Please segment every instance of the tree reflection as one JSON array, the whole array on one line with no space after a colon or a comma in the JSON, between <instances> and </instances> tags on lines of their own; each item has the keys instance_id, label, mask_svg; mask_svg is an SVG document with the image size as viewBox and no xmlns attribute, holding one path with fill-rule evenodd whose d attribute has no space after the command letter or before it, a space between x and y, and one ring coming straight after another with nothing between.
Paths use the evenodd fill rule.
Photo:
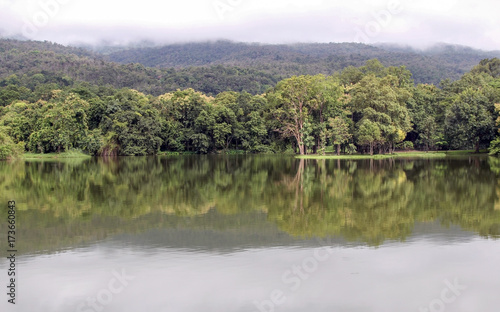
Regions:
<instances>
[{"instance_id":1,"label":"tree reflection","mask_svg":"<svg viewBox=\"0 0 500 312\"><path fill-rule=\"evenodd\" d=\"M175 228L181 224L188 227L192 218L204 218L210 210L220 216L267 212L267 220L277 225L280 230L296 237L318 237L335 236L376 246L387 240L404 240L411 234L415 222L440 222L445 227L456 225L485 237L500 237L500 161L496 158L474 157L462 159L404 160L300 160L275 156L194 156L190 157L140 157L109 159L98 158L81 161L71 160L60 162L49 161L0 163L0 199L5 202L14 197L24 213L22 221L26 237L33 236L62 244L71 239L91 240L104 237L109 233L138 231L155 227ZM237 225L226 220L211 220L207 226L216 229L235 229L244 226L245 218L240 218ZM1 218L7 217L2 209Z\"/></svg>"}]
</instances>

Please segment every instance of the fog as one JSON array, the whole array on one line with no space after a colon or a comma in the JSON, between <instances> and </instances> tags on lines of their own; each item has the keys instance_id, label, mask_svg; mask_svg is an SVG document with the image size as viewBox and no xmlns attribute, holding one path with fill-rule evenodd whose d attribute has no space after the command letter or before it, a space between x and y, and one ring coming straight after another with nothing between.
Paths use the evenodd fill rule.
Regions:
<instances>
[{"instance_id":1,"label":"fog","mask_svg":"<svg viewBox=\"0 0 500 312\"><path fill-rule=\"evenodd\" d=\"M66 44L84 43L89 44L125 44L145 40L161 44L167 43L224 39L243 42L282 43L307 42L351 42L374 43L385 42L403 44L423 48L438 42L464 45L486 50L500 50L500 31L495 1L445 0L436 1L374 0L353 1L291 0L200 0L166 1L144 0L140 1L54 0L0 0L0 36L38 40L45 40Z\"/></svg>"}]
</instances>

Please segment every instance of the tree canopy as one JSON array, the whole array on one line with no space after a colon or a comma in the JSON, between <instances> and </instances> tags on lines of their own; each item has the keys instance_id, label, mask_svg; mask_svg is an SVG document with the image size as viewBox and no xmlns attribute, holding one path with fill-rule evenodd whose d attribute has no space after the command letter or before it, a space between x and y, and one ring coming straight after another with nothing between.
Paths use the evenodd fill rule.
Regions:
<instances>
[{"instance_id":1,"label":"tree canopy","mask_svg":"<svg viewBox=\"0 0 500 312\"><path fill-rule=\"evenodd\" d=\"M490 146L490 142L496 142L498 110L494 106L500 102L500 79L498 75L499 59L486 59L456 81L445 80L438 86L414 83L412 73L404 66L385 66L376 59L370 60L360 67L349 66L333 75L301 75L279 80L275 86L267 85L267 91L256 94L244 91L224 91L204 92L200 89L186 88L155 94L161 89L149 89L155 84L125 75L124 88L101 83L99 79L92 83L77 80L67 75L76 66L80 71L88 65L70 59L92 57L79 50L55 55L62 48L55 46L39 53L23 49L19 54L28 53L48 60L59 55L69 67L62 66L58 72L40 71L26 71L20 76L12 74L0 80L0 95L1 159L8 158L23 152L44 153L80 150L91 155L153 155L159 153L276 153L323 154L327 151L339 153L390 153L403 146L425 150L446 149L473 149L477 152ZM4 70L15 65L16 56L11 49L0 54L8 62ZM114 64L121 67L158 74L158 69ZM108 63L86 60L106 67ZM491 151L495 155L498 149L493 144ZM114 70L113 76L122 76L121 72Z\"/></svg>"}]
</instances>

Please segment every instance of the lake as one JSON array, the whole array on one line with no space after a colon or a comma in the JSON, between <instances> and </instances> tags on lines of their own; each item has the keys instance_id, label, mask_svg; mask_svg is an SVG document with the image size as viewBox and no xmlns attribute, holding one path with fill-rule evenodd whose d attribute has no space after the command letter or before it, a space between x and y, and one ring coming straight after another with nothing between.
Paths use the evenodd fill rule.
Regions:
<instances>
[{"instance_id":1,"label":"lake","mask_svg":"<svg viewBox=\"0 0 500 312\"><path fill-rule=\"evenodd\" d=\"M440 159L300 160L287 156L180 156L176 157L151 157L72 159L0 162L0 201L5 208L0 211L0 279L4 290L0 300L0 311L96 311L209 312L232 311L264 312L295 311L468 311L497 312L500 301L500 159L485 156L453 157ZM16 200L16 306L7 302L9 257L7 242L8 200Z\"/></svg>"}]
</instances>

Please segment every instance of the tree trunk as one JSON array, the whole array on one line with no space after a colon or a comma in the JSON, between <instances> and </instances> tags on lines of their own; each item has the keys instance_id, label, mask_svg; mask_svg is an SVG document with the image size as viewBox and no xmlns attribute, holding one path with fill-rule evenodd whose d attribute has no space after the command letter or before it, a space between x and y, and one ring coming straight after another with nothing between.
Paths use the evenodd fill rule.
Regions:
<instances>
[{"instance_id":1,"label":"tree trunk","mask_svg":"<svg viewBox=\"0 0 500 312\"><path fill-rule=\"evenodd\" d=\"M480 149L479 141L480 140L476 141L475 146L475 153L479 153L479 147Z\"/></svg>"},{"instance_id":2,"label":"tree trunk","mask_svg":"<svg viewBox=\"0 0 500 312\"><path fill-rule=\"evenodd\" d=\"M337 155L340 156L340 149L341 145L339 144L337 144Z\"/></svg>"},{"instance_id":3,"label":"tree trunk","mask_svg":"<svg viewBox=\"0 0 500 312\"><path fill-rule=\"evenodd\" d=\"M301 155L305 155L305 152L304 145L300 143L298 144L299 150L299 154Z\"/></svg>"},{"instance_id":4,"label":"tree trunk","mask_svg":"<svg viewBox=\"0 0 500 312\"><path fill-rule=\"evenodd\" d=\"M374 143L372 142L370 142L370 155L373 155L374 151Z\"/></svg>"}]
</instances>

